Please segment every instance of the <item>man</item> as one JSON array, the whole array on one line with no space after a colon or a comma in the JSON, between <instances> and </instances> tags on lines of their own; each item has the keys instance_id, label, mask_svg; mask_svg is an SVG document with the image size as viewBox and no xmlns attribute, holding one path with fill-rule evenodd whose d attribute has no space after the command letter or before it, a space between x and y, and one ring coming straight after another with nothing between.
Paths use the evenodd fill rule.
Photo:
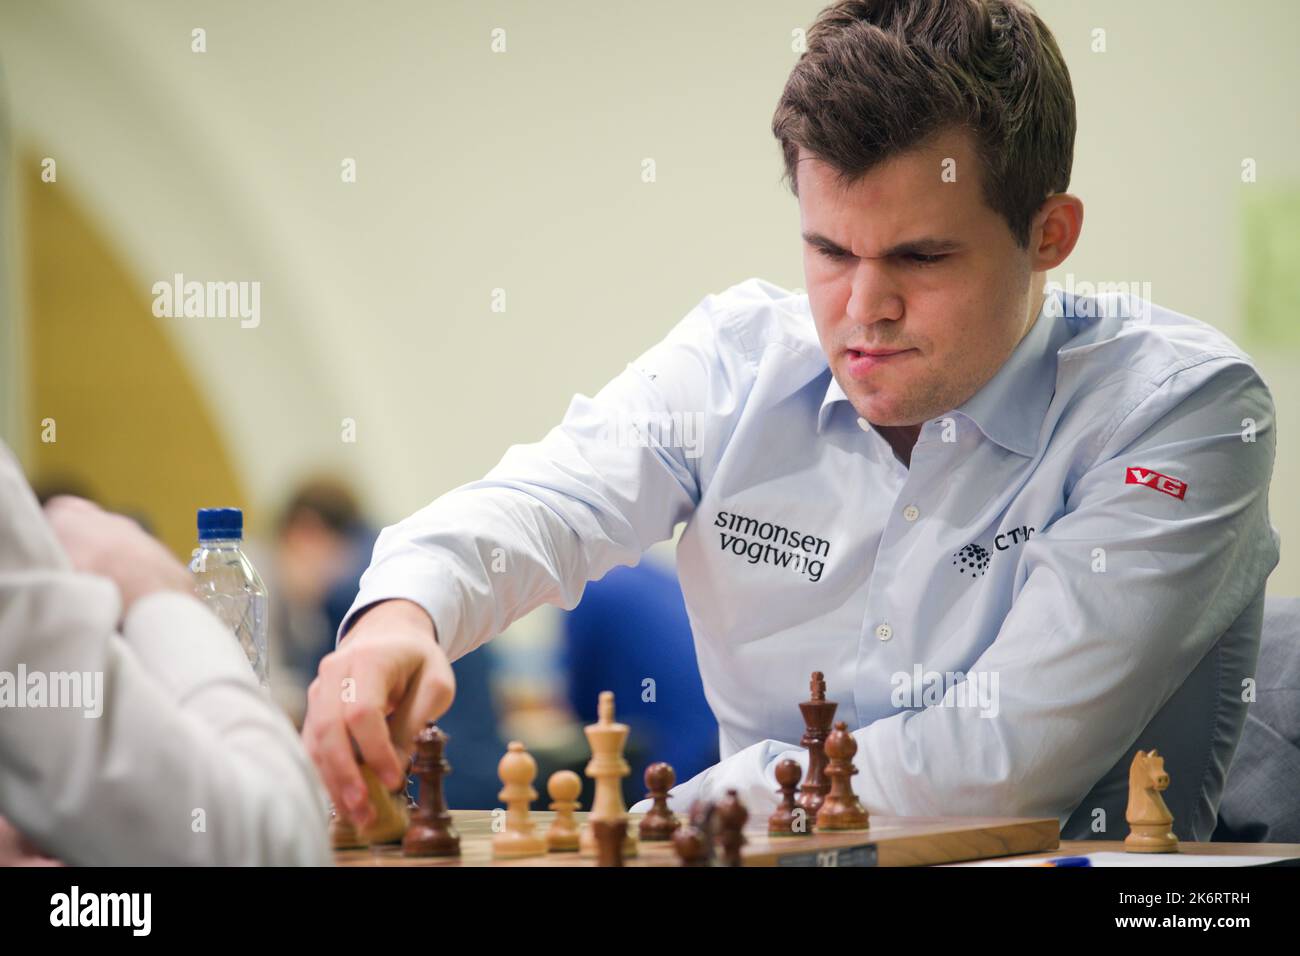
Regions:
<instances>
[{"instance_id":1,"label":"man","mask_svg":"<svg viewBox=\"0 0 1300 956\"><path fill-rule=\"evenodd\" d=\"M87 500L63 496L50 499L43 513L7 447L0 443L0 864L55 860L82 865L196 864L243 865L329 864L325 804L316 775L289 720L264 696L234 636L194 597L191 575L131 519L104 511Z\"/></svg>"},{"instance_id":2,"label":"man","mask_svg":"<svg viewBox=\"0 0 1300 956\"><path fill-rule=\"evenodd\" d=\"M1266 509L1274 446L1272 399L1247 357L1213 328L1130 296L1078 298L1045 288L1045 275L1068 257L1081 232L1083 204L1068 192L1076 114L1068 73L1050 32L1027 6L1013 0L837 2L817 18L772 122L799 204L808 294L796 296L754 279L707 298L669 334L591 399L576 395L562 423L537 444L512 447L486 478L455 489L381 535L358 597L313 685L304 735L331 794L351 815L368 820L354 752L394 787L414 729L452 704L447 660L467 653L544 600L572 608L585 585L685 524L677 559L708 700L720 724L721 762L674 790L675 806L736 787L754 812L773 801L775 763L802 754L799 709L812 670L821 670L858 745L854 786L872 814L1058 816L1067 836L1122 835L1126 762L1138 746L1160 748L1173 780L1168 796L1180 837L1207 839L1244 713L1241 690L1256 661L1264 582L1280 552ZM342 702L339 687L354 677L357 699Z\"/></svg>"}]
</instances>

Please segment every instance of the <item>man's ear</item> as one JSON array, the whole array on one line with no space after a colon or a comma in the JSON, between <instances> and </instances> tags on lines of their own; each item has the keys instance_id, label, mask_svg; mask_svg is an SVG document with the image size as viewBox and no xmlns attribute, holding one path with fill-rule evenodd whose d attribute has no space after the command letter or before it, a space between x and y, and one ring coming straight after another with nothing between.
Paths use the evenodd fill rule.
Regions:
<instances>
[{"instance_id":1,"label":"man's ear","mask_svg":"<svg viewBox=\"0 0 1300 956\"><path fill-rule=\"evenodd\" d=\"M1080 199L1070 194L1062 193L1049 197L1038 210L1031 226L1029 250L1033 272L1046 272L1061 264L1071 253L1080 236L1083 220L1083 205Z\"/></svg>"}]
</instances>

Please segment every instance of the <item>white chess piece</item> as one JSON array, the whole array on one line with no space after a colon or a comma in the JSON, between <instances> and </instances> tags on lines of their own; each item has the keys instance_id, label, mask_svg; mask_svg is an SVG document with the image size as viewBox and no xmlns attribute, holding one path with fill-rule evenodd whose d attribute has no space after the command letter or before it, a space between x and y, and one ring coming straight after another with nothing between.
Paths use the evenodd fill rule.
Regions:
<instances>
[{"instance_id":1,"label":"white chess piece","mask_svg":"<svg viewBox=\"0 0 1300 956\"><path fill-rule=\"evenodd\" d=\"M630 768L622 753L629 733L629 726L614 721L614 693L604 690L599 696L597 723L584 728L593 754L586 768L586 775L595 780L595 795L588 821L582 828L580 839L580 852L583 857L594 857L599 854L590 821L602 820L612 822L627 819L627 810L622 797L621 779L629 775ZM626 858L637 856L637 841L633 827L628 826L622 855Z\"/></svg>"},{"instance_id":2,"label":"white chess piece","mask_svg":"<svg viewBox=\"0 0 1300 956\"><path fill-rule=\"evenodd\" d=\"M529 805L538 795L532 784L538 772L536 762L519 741L512 741L499 763L498 773L503 785L498 797L506 803L506 818L505 829L493 837L492 848L494 858L510 858L543 855L546 851L545 841L534 833L534 824L530 821Z\"/></svg>"}]
</instances>

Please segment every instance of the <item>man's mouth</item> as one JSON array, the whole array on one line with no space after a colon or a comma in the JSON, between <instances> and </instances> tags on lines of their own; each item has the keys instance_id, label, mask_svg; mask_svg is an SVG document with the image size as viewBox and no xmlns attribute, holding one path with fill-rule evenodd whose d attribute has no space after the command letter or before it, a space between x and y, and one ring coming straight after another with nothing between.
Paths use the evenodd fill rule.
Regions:
<instances>
[{"instance_id":1,"label":"man's mouth","mask_svg":"<svg viewBox=\"0 0 1300 956\"><path fill-rule=\"evenodd\" d=\"M908 349L883 348L851 348L847 350L855 357L865 355L873 357L881 357L899 353Z\"/></svg>"},{"instance_id":2,"label":"man's mouth","mask_svg":"<svg viewBox=\"0 0 1300 956\"><path fill-rule=\"evenodd\" d=\"M915 353L914 349L863 348L846 348L848 371L852 378L866 378L879 367L905 361L911 355Z\"/></svg>"}]
</instances>

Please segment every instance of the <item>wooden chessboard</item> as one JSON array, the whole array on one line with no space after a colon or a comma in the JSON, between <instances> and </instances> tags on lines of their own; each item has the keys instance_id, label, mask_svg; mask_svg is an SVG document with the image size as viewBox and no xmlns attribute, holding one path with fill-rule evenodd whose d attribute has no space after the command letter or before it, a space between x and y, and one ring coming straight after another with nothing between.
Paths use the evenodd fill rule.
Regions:
<instances>
[{"instance_id":1,"label":"wooden chessboard","mask_svg":"<svg viewBox=\"0 0 1300 956\"><path fill-rule=\"evenodd\" d=\"M837 833L815 833L805 836L769 836L761 826L746 828L743 856L745 866L907 866L939 864L1053 850L1059 847L1059 822L1054 818L901 818L873 817L869 830ZM493 860L491 853L494 811L464 810L451 812L462 842L460 858L406 858L397 845L335 851L336 862L342 866L595 866L595 861L572 852L509 860ZM625 862L630 866L678 866L678 860L670 843L641 843L638 856ZM554 814L534 811L530 817L542 835ZM634 832L641 815L629 814L629 828Z\"/></svg>"}]
</instances>

